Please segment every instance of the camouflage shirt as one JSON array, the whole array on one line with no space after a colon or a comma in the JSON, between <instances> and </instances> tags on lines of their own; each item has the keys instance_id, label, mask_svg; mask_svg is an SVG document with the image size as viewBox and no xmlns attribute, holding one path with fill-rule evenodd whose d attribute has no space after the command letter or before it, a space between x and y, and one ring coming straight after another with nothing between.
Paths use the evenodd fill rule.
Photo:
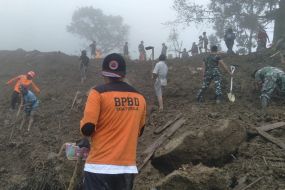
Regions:
<instances>
[{"instance_id":1,"label":"camouflage shirt","mask_svg":"<svg viewBox=\"0 0 285 190\"><path fill-rule=\"evenodd\" d=\"M263 67L256 72L255 77L255 81L263 83L266 81L264 80L270 80L275 81L280 91L285 92L285 75L284 71L278 68L274 67Z\"/></svg>"},{"instance_id":2,"label":"camouflage shirt","mask_svg":"<svg viewBox=\"0 0 285 190\"><path fill-rule=\"evenodd\" d=\"M208 73L212 73L218 71L219 71L219 61L222 59L217 55L211 54L209 55L203 60L205 64L205 72Z\"/></svg>"}]
</instances>

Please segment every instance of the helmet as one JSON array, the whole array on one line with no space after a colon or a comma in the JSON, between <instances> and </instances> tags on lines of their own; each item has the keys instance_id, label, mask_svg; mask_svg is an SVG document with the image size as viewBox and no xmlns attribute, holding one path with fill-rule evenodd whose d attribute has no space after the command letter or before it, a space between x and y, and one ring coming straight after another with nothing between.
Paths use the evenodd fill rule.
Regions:
<instances>
[{"instance_id":1,"label":"helmet","mask_svg":"<svg viewBox=\"0 0 285 190\"><path fill-rule=\"evenodd\" d=\"M86 53L86 50L82 50L81 54L82 52L82 55L86 55L87 51Z\"/></svg>"},{"instance_id":2,"label":"helmet","mask_svg":"<svg viewBox=\"0 0 285 190\"><path fill-rule=\"evenodd\" d=\"M28 75L33 78L34 78L36 74L35 73L34 71L30 71L26 74Z\"/></svg>"}]
</instances>

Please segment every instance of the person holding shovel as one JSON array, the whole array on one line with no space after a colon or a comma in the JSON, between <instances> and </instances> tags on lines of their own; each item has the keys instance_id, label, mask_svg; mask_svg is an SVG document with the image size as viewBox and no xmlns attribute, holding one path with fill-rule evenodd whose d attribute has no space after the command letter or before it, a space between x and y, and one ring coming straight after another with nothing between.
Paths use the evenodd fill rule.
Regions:
<instances>
[{"instance_id":1,"label":"person holding shovel","mask_svg":"<svg viewBox=\"0 0 285 190\"><path fill-rule=\"evenodd\" d=\"M138 173L136 165L136 153L138 137L142 135L145 123L146 111L146 103L143 96L131 86L123 81L126 75L126 64L124 58L118 54L114 53L105 57L102 66L102 73L105 83L90 90L86 104L83 117L80 123L80 132L86 137L91 137L91 142L90 151L85 164L84 171L84 183L83 181L84 190L132 190L134 177L134 174Z\"/></svg>"},{"instance_id":2,"label":"person holding shovel","mask_svg":"<svg viewBox=\"0 0 285 190\"><path fill-rule=\"evenodd\" d=\"M24 75L20 75L16 77L11 79L5 84L10 85L15 82L16 82L16 85L15 85L11 100L11 108L13 111L16 107L17 103L19 103L20 95L20 85L22 85L27 88L30 88L28 87L32 86L33 90L38 93L40 92L40 90L37 86L33 81L32 79L35 78L36 75L34 71L29 71L28 73Z\"/></svg>"},{"instance_id":3,"label":"person holding shovel","mask_svg":"<svg viewBox=\"0 0 285 190\"><path fill-rule=\"evenodd\" d=\"M39 102L37 98L34 93L27 89L24 85L20 85L20 92L23 98L23 107L25 114L21 123L20 128L21 129L22 129L27 120L28 119L29 119L28 130L29 131L34 121L34 117L37 109L39 105Z\"/></svg>"},{"instance_id":4,"label":"person holding shovel","mask_svg":"<svg viewBox=\"0 0 285 190\"><path fill-rule=\"evenodd\" d=\"M153 71L153 79L155 79L154 87L155 91L158 101L159 107L159 111L163 111L163 103L162 88L166 86L167 84L167 78L168 68L165 62L166 60L166 56L163 54L162 53L159 57L159 62L157 63L156 64Z\"/></svg>"},{"instance_id":5,"label":"person holding shovel","mask_svg":"<svg viewBox=\"0 0 285 190\"><path fill-rule=\"evenodd\" d=\"M211 52L203 61L203 82L202 87L198 92L197 96L197 100L198 102L202 102L204 101L203 96L205 92L209 86L212 80L214 80L215 86L216 102L218 105L221 101L222 95L221 81L222 81L221 73L219 69L220 64L231 76L232 74L230 70L219 56L218 53L218 47L215 45L211 47Z\"/></svg>"},{"instance_id":6,"label":"person holding shovel","mask_svg":"<svg viewBox=\"0 0 285 190\"><path fill-rule=\"evenodd\" d=\"M81 83L84 83L85 79L86 81L86 76L87 70L89 63L89 59L87 55L86 54L86 50L83 50L81 53L81 55L79 59L80 61L80 69L81 79Z\"/></svg>"},{"instance_id":7,"label":"person holding shovel","mask_svg":"<svg viewBox=\"0 0 285 190\"><path fill-rule=\"evenodd\" d=\"M266 107L267 108L272 95L275 90L280 93L283 94L285 93L285 75L284 71L278 68L274 67L264 67L262 68L254 71L252 75L253 78L255 79L254 84L255 84L254 88L261 91L261 95L260 98L261 104L263 111L266 111Z\"/></svg>"}]
</instances>

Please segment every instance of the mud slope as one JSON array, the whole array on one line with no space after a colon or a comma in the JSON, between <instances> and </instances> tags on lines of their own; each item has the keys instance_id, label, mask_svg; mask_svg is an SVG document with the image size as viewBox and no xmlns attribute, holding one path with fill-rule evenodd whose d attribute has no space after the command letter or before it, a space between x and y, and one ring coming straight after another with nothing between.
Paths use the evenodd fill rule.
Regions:
<instances>
[{"instance_id":1,"label":"mud slope","mask_svg":"<svg viewBox=\"0 0 285 190\"><path fill-rule=\"evenodd\" d=\"M100 75L100 61L92 61L89 69L88 80L84 85L80 84L78 69L78 57L73 57L57 52L44 53L36 51L28 52L19 50L15 51L0 51L0 126L1 130L0 137L0 179L1 189L66 189L73 171L75 163L64 159L56 160L47 158L51 152L58 152L63 142L73 142L80 138L78 127L82 112L83 106L82 103L76 111L70 109L76 91L82 92L82 100L85 101L85 93L93 86L103 82ZM165 109L164 113L158 113L152 87L151 74L151 63L128 62L128 81L147 97L149 117L147 128L139 143L138 154L138 160L143 151L160 136L152 134L155 128L164 124L179 113L183 113L183 117L187 120L185 125L175 133L176 137L187 131L197 131L204 126L210 126L218 120L223 119L232 119L237 121L247 128L259 126L265 123L272 123L285 120L285 114L284 109L285 101L277 97L272 102L269 112L269 116L265 118L260 117L258 94L252 91L250 74L257 68L267 65L284 66L277 64L277 61L255 56L231 57L223 57L226 63L239 65L236 74L234 91L237 99L233 105L225 99L222 105L216 105L212 99L214 95L212 86L206 98L206 102L198 105L195 100L196 93L201 84L201 74L199 70L201 60L199 56L186 61L174 60L169 60L169 84L165 92ZM263 180L250 189L285 189L284 175L285 171L285 158L281 150L276 145L272 144L260 137L256 137L244 143L233 159L221 168L230 176L239 179L246 175L249 183L260 177L264 176ZM8 111L12 87L5 86L5 81L18 74L24 73L30 70L34 70L38 73L35 81L42 90L39 98L41 102L39 114L32 129L29 133L25 130L16 129L11 141L8 140L15 122L16 114ZM136 178L135 189L147 189L164 176L156 170L148 163ZM284 130L279 129L270 133L284 142L285 138ZM223 83L223 94L227 93L229 77L225 75ZM264 163L264 157L268 159Z\"/></svg>"}]
</instances>

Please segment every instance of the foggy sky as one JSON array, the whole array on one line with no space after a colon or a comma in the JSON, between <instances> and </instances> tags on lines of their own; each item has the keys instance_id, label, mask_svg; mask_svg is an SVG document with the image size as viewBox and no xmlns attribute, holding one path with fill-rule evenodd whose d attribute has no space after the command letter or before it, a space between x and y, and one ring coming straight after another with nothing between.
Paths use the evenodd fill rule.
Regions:
<instances>
[{"instance_id":1,"label":"foggy sky","mask_svg":"<svg viewBox=\"0 0 285 190\"><path fill-rule=\"evenodd\" d=\"M130 52L135 59L138 53L137 46L142 39L147 47L148 44L156 47L156 58L160 52L162 43L165 42L168 44L167 39L171 28L166 27L161 23L175 19L176 15L175 11L171 7L173 4L173 0L0 0L0 21L1 25L0 36L0 50L14 50L18 48L22 48L26 50L53 51L62 51L69 54L79 54L80 49L86 48L89 43L78 37L71 34L66 31L66 27L71 21L72 14L77 8L85 6L92 6L103 10L104 14L119 15L123 17L124 23L130 25L129 46ZM180 39L183 40L183 47L190 49L193 42L197 41L199 35L204 31L211 31L205 24L195 27L189 27L184 30L180 30ZM199 2L208 2L208 0L196 0Z\"/></svg>"}]
</instances>

